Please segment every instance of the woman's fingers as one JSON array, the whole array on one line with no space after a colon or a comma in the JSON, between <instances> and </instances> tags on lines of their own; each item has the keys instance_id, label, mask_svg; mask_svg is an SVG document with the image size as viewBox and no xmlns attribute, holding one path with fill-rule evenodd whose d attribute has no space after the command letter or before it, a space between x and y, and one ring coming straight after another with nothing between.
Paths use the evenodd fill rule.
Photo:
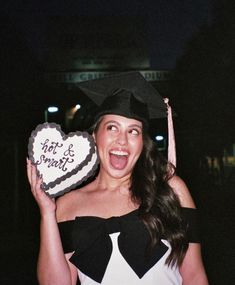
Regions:
<instances>
[{"instance_id":1,"label":"woman's fingers","mask_svg":"<svg viewBox=\"0 0 235 285\"><path fill-rule=\"evenodd\" d=\"M31 167L31 185L33 188L34 190L36 187L37 181L38 179L37 175L36 168L33 164Z\"/></svg>"},{"instance_id":2,"label":"woman's fingers","mask_svg":"<svg viewBox=\"0 0 235 285\"><path fill-rule=\"evenodd\" d=\"M31 161L27 158L26 157L27 169L27 174L28 180L31 186Z\"/></svg>"},{"instance_id":3,"label":"woman's fingers","mask_svg":"<svg viewBox=\"0 0 235 285\"><path fill-rule=\"evenodd\" d=\"M41 190L42 178L38 176L36 167L32 163L28 158L27 161L27 174L29 182L31 187L31 190L35 195L36 191Z\"/></svg>"},{"instance_id":4,"label":"woman's fingers","mask_svg":"<svg viewBox=\"0 0 235 285\"><path fill-rule=\"evenodd\" d=\"M41 187L43 180L42 178L38 176L38 173L35 165L33 165L31 161L27 158L27 174L28 178L31 188L32 195L33 195L40 209L42 215L50 213L54 213L56 208L55 199L49 197Z\"/></svg>"}]
</instances>

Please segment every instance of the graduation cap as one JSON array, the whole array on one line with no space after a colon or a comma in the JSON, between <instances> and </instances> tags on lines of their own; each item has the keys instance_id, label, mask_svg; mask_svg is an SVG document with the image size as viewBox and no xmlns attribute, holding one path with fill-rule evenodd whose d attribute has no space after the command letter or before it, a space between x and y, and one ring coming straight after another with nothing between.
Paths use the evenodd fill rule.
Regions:
<instances>
[{"instance_id":1,"label":"graduation cap","mask_svg":"<svg viewBox=\"0 0 235 285\"><path fill-rule=\"evenodd\" d=\"M107 114L114 111L121 113L126 116L140 119L143 121L147 122L151 119L158 118L162 118L167 116L166 110L166 106L159 92L138 72L125 72L123 73L115 74L98 79L82 82L78 84L78 87L91 99L99 106L98 114L96 115L100 116L100 113Z\"/></svg>"},{"instance_id":2,"label":"graduation cap","mask_svg":"<svg viewBox=\"0 0 235 285\"><path fill-rule=\"evenodd\" d=\"M108 75L102 78L82 82L78 84L79 89L89 97L94 102L98 105L97 111L95 115L95 120L96 120L103 115L108 114L115 114L139 120L148 126L151 119L162 118L168 117L168 159L176 166L176 161L174 136L172 118L172 112L167 100L164 100L157 90L138 72L124 72L122 73Z\"/></svg>"}]
</instances>

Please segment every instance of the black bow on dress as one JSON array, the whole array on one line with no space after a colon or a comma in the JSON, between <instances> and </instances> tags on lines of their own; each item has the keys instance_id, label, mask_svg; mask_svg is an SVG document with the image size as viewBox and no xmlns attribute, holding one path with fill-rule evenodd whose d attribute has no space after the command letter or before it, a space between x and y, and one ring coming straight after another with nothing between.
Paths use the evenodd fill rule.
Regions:
<instances>
[{"instance_id":1,"label":"black bow on dress","mask_svg":"<svg viewBox=\"0 0 235 285\"><path fill-rule=\"evenodd\" d=\"M120 217L112 217L107 219L89 216L83 217L77 217L75 220L66 222L59 223L59 227L62 241L65 252L75 251L70 260L79 270L97 282L101 283L103 278L112 253L112 242L109 234L117 232L121 232L118 238L118 245L120 252L126 261L137 275L141 279L146 272L156 264L166 252L168 248L164 243L160 242L150 253L148 250L149 235L147 230L143 223L138 217L138 212L137 210Z\"/></svg>"}]
</instances>

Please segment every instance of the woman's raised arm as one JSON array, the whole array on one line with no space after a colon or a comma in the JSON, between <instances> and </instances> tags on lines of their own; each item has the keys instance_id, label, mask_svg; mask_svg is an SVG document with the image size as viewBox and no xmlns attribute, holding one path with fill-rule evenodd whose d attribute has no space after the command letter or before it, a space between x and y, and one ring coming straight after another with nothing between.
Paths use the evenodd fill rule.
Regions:
<instances>
[{"instance_id":1,"label":"woman's raised arm","mask_svg":"<svg viewBox=\"0 0 235 285\"><path fill-rule=\"evenodd\" d=\"M77 272L72 264L69 263L68 259L71 254L65 255L63 251L62 245L58 228L56 217L56 205L55 200L49 197L41 188L42 179L38 177L36 171L36 167L27 159L27 173L29 182L31 186L31 191L39 207L41 216L40 227L40 244L38 261L37 272L38 279L40 285L75 285L77 280Z\"/></svg>"}]
</instances>

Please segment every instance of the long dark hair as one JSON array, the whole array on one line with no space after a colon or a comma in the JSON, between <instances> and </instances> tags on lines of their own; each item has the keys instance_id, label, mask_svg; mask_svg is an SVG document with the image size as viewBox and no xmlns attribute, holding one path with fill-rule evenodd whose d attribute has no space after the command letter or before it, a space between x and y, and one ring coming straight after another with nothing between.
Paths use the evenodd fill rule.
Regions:
<instances>
[{"instance_id":1,"label":"long dark hair","mask_svg":"<svg viewBox=\"0 0 235 285\"><path fill-rule=\"evenodd\" d=\"M186 239L185 229L184 229L181 216L181 206L178 198L168 183L168 180L175 174L175 169L158 150L157 146L147 133L143 131L143 150L133 170L131 185L132 200L140 204L139 211L139 215L149 231L151 240L150 247L152 248L159 242L161 238L165 238L171 244L172 250L166 262L168 265L181 264L188 246Z\"/></svg>"},{"instance_id":2,"label":"long dark hair","mask_svg":"<svg viewBox=\"0 0 235 285\"><path fill-rule=\"evenodd\" d=\"M131 185L130 189L133 201L139 204L139 217L144 223L150 235L150 243L149 250L153 249L156 244L163 238L164 238L170 242L172 249L170 254L166 261L168 265L181 264L188 246L186 235L181 215L181 206L178 198L168 183L168 180L175 174L175 169L158 150L157 146L152 139L148 136L146 125L143 128L143 150L133 170L131 178ZM102 117L102 115L93 126L89 130L90 133L96 133L99 127Z\"/></svg>"}]
</instances>

